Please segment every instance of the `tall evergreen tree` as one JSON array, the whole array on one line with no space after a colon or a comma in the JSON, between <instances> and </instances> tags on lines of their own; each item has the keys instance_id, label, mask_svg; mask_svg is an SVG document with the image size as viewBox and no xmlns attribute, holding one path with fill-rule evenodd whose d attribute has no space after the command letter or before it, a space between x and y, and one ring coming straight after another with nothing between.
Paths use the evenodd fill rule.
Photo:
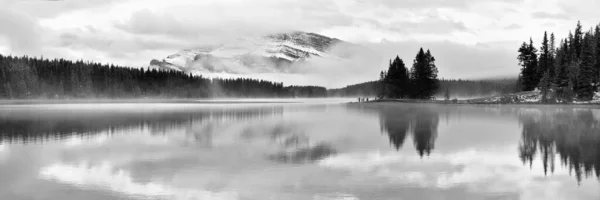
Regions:
<instances>
[{"instance_id":1,"label":"tall evergreen tree","mask_svg":"<svg viewBox=\"0 0 600 200\"><path fill-rule=\"evenodd\" d=\"M577 24L573 38L571 42L572 42L572 50L574 51L576 60L577 59L580 59L583 47L583 36L582 27L580 21L578 21Z\"/></svg>"},{"instance_id":2,"label":"tall evergreen tree","mask_svg":"<svg viewBox=\"0 0 600 200\"><path fill-rule=\"evenodd\" d=\"M534 90L537 85L539 81L537 73L537 49L533 45L532 39L530 39L530 43L528 44L524 42L522 44L518 51L519 52L518 61L519 59L519 64L522 68L521 69L521 76L520 74L521 79L522 91L530 91Z\"/></svg>"},{"instance_id":3,"label":"tall evergreen tree","mask_svg":"<svg viewBox=\"0 0 600 200\"><path fill-rule=\"evenodd\" d=\"M595 78L594 80L597 86L600 85L600 24L596 26L594 36L595 34L595 44L596 54L595 52L596 57L595 74Z\"/></svg>"},{"instance_id":4,"label":"tall evergreen tree","mask_svg":"<svg viewBox=\"0 0 600 200\"><path fill-rule=\"evenodd\" d=\"M594 94L595 88L594 89L595 75L596 57L596 53L594 37L591 32L585 34L582 44L581 63L579 70L579 73L577 77L577 90L576 88L577 97L582 100L591 100Z\"/></svg>"},{"instance_id":5,"label":"tall evergreen tree","mask_svg":"<svg viewBox=\"0 0 600 200\"><path fill-rule=\"evenodd\" d=\"M541 79L546 72L549 72L551 64L551 55L550 48L551 50L550 44L548 38L547 32L544 32L544 35L542 44L540 48L540 53L537 71L536 74L536 79Z\"/></svg>"},{"instance_id":6,"label":"tall evergreen tree","mask_svg":"<svg viewBox=\"0 0 600 200\"><path fill-rule=\"evenodd\" d=\"M424 52L421 47L413 62L410 75L411 75L412 89L413 87L412 97L418 99L431 99L437 90L439 86L437 75L438 71L435 63L435 59L432 55L430 51Z\"/></svg>"},{"instance_id":7,"label":"tall evergreen tree","mask_svg":"<svg viewBox=\"0 0 600 200\"><path fill-rule=\"evenodd\" d=\"M560 48L557 50L556 57L554 64L555 69L556 73L554 79L554 84L556 88L556 97L560 100L564 100L564 93L566 88L569 84L569 78L567 69L569 64L568 59L568 45L566 41L561 40L560 44Z\"/></svg>"},{"instance_id":8,"label":"tall evergreen tree","mask_svg":"<svg viewBox=\"0 0 600 200\"><path fill-rule=\"evenodd\" d=\"M397 56L393 61L389 68L386 80L391 86L390 95L391 98L406 98L409 93L409 79L408 70L405 65L402 59Z\"/></svg>"},{"instance_id":9,"label":"tall evergreen tree","mask_svg":"<svg viewBox=\"0 0 600 200\"><path fill-rule=\"evenodd\" d=\"M549 70L550 82L552 83L556 75L556 69L555 65L556 55L556 51L557 51L555 42L556 40L554 33L551 33L550 38L549 57L548 66Z\"/></svg>"}]
</instances>

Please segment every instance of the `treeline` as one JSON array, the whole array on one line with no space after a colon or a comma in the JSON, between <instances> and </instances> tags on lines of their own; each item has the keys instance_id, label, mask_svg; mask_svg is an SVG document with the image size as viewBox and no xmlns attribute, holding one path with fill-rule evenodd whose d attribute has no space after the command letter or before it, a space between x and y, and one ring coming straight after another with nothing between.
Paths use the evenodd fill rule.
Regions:
<instances>
[{"instance_id":1,"label":"treeline","mask_svg":"<svg viewBox=\"0 0 600 200\"><path fill-rule=\"evenodd\" d=\"M378 93L378 98L388 98L401 99L405 98L418 99L432 99L439 88L439 83L437 76L438 71L435 63L435 59L429 50L425 51L421 48L414 59L412 67L409 72L402 59L397 56L394 60L390 62L388 70L380 72L380 87Z\"/></svg>"},{"instance_id":2,"label":"treeline","mask_svg":"<svg viewBox=\"0 0 600 200\"><path fill-rule=\"evenodd\" d=\"M445 80L440 80L440 87L436 96L447 98L464 98L487 97L502 94L512 93L518 91L518 89L514 79L498 80L474 80L449 79Z\"/></svg>"},{"instance_id":3,"label":"treeline","mask_svg":"<svg viewBox=\"0 0 600 200\"><path fill-rule=\"evenodd\" d=\"M346 87L334 89L329 89L326 94L330 97L354 97L363 96L372 97L377 96L377 92L380 88L379 84L380 85L379 81L369 81L371 82L367 82L351 85L346 86Z\"/></svg>"},{"instance_id":4,"label":"treeline","mask_svg":"<svg viewBox=\"0 0 600 200\"><path fill-rule=\"evenodd\" d=\"M518 91L515 79L491 80L472 80L450 79L439 79L439 88L434 96L442 98L447 92L451 98L463 98L480 97L511 93ZM347 86L343 88L333 89L328 90L328 97L356 97L360 96L373 97L377 96L379 88L381 87L379 81L371 81L369 82L361 83Z\"/></svg>"},{"instance_id":5,"label":"treeline","mask_svg":"<svg viewBox=\"0 0 600 200\"><path fill-rule=\"evenodd\" d=\"M323 87L317 86L299 86L293 85L285 88L286 90L286 96L293 97L307 98L320 97L327 97L327 89Z\"/></svg>"},{"instance_id":6,"label":"treeline","mask_svg":"<svg viewBox=\"0 0 600 200\"><path fill-rule=\"evenodd\" d=\"M538 49L534 46L532 38L528 43L524 41L518 51L519 53L518 59L521 67L521 72L518 83L522 91L530 91L538 89L542 92L542 102L570 102L576 99L583 101L591 100L598 89L600 81L600 24L584 32L580 22L578 22L574 32L569 32L568 37L559 41L558 46L555 42L555 37L553 32L548 36L547 32L544 33L543 40L538 55Z\"/></svg>"},{"instance_id":7,"label":"treeline","mask_svg":"<svg viewBox=\"0 0 600 200\"><path fill-rule=\"evenodd\" d=\"M0 99L64 98L138 98L142 97L161 98L197 98L230 97L318 97L325 93L326 89L313 86L296 86L284 87L282 83L243 78L231 79L210 79L185 73L180 71L123 67L110 64L102 64L93 62L73 61L58 59L53 60L23 56L17 57L0 55Z\"/></svg>"}]
</instances>

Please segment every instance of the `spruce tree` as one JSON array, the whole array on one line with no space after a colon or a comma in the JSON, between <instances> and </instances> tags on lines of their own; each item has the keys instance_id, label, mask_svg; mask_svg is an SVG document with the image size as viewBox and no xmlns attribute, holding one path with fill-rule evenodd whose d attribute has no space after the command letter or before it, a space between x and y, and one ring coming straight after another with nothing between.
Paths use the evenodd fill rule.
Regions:
<instances>
[{"instance_id":1,"label":"spruce tree","mask_svg":"<svg viewBox=\"0 0 600 200\"><path fill-rule=\"evenodd\" d=\"M409 79L408 70L405 65L402 59L397 56L393 61L391 61L387 72L383 80L386 88L386 97L393 98L405 98L409 93Z\"/></svg>"},{"instance_id":2,"label":"spruce tree","mask_svg":"<svg viewBox=\"0 0 600 200\"><path fill-rule=\"evenodd\" d=\"M556 52L555 37L554 33L551 33L550 39L549 56L548 66L550 75L551 82L553 81L555 76L556 76L556 66L555 68Z\"/></svg>"},{"instance_id":3,"label":"spruce tree","mask_svg":"<svg viewBox=\"0 0 600 200\"><path fill-rule=\"evenodd\" d=\"M596 56L595 42L593 36L591 32L586 33L582 44L581 63L579 71L577 78L577 90L576 88L577 97L581 100L591 100L594 94L595 89L593 84L595 76Z\"/></svg>"},{"instance_id":4,"label":"spruce tree","mask_svg":"<svg viewBox=\"0 0 600 200\"><path fill-rule=\"evenodd\" d=\"M550 48L547 32L544 32L544 35L542 45L540 48L540 53L536 77L537 78L541 79L545 74L547 72L550 70L551 61Z\"/></svg>"},{"instance_id":5,"label":"spruce tree","mask_svg":"<svg viewBox=\"0 0 600 200\"><path fill-rule=\"evenodd\" d=\"M583 43L583 36L582 27L580 21L578 21L577 24L574 35L573 34L572 48L575 54L576 59L580 59L581 57L582 50L583 46L582 41Z\"/></svg>"},{"instance_id":6,"label":"spruce tree","mask_svg":"<svg viewBox=\"0 0 600 200\"><path fill-rule=\"evenodd\" d=\"M557 50L556 57L554 64L556 74L555 75L554 80L554 84L556 88L556 95L557 99L561 100L565 99L563 94L566 88L569 84L569 78L567 69L568 65L568 57L567 53L568 47L567 43L565 41L561 40L560 44L560 48Z\"/></svg>"},{"instance_id":7,"label":"spruce tree","mask_svg":"<svg viewBox=\"0 0 600 200\"><path fill-rule=\"evenodd\" d=\"M438 71L435 63L435 59L432 55L430 51L424 52L421 47L413 62L410 75L411 75L412 89L413 89L411 97L418 99L431 99L437 90L439 86L437 75Z\"/></svg>"},{"instance_id":8,"label":"spruce tree","mask_svg":"<svg viewBox=\"0 0 600 200\"><path fill-rule=\"evenodd\" d=\"M537 49L533 46L533 42L530 38L530 43L528 44L524 42L522 44L518 51L520 53L518 57L519 63L521 67L521 76L520 74L521 79L522 91L530 91L534 90L537 85L539 81L537 73Z\"/></svg>"},{"instance_id":9,"label":"spruce tree","mask_svg":"<svg viewBox=\"0 0 600 200\"><path fill-rule=\"evenodd\" d=\"M594 81L596 84L597 87L600 83L600 24L596 26L594 36L595 34L595 44L596 54L595 52L596 58L595 73L595 77Z\"/></svg>"}]
</instances>

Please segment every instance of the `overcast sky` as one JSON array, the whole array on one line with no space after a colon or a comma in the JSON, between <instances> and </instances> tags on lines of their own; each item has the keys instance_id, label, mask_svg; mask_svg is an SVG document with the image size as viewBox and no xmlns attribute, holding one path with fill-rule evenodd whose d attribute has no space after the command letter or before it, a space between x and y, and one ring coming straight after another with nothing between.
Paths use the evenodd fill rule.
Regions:
<instances>
[{"instance_id":1,"label":"overcast sky","mask_svg":"<svg viewBox=\"0 0 600 200\"><path fill-rule=\"evenodd\" d=\"M313 32L369 47L388 57L398 54L409 64L420 46L430 49L436 58L441 77L452 78L476 78L515 75L519 73L516 59L518 44L532 36L538 47L544 30L557 33L557 37L564 37L580 19L584 27L589 27L600 22L600 1L596 0L366 0L124 0L56 0L52 1L36 0L0 0L0 53L91 60L138 67L147 65L152 58L163 58L180 50L206 43L213 43L241 36L256 36L268 33L295 30ZM370 80L376 72L386 67L378 63L370 66L372 74L361 74L364 78L354 81Z\"/></svg>"}]
</instances>

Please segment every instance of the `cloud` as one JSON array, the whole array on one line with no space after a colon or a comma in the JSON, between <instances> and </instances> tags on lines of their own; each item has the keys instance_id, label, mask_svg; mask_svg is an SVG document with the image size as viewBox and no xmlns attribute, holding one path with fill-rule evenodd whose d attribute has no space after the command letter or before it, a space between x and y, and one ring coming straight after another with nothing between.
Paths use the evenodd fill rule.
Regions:
<instances>
[{"instance_id":1,"label":"cloud","mask_svg":"<svg viewBox=\"0 0 600 200\"><path fill-rule=\"evenodd\" d=\"M331 1L324 2L317 5L312 2L297 1L275 2L265 0L253 1L234 1L230 0L220 1L209 1L200 2L178 1L160 8L146 8L139 10L134 10L132 15L114 25L118 28L134 34L142 34L149 35L154 34L167 35L175 37L185 37L191 39L190 42L208 42L225 38L232 39L242 36L258 36L270 33L298 30L310 31L333 25L347 25L352 22L352 18L337 11L336 5ZM176 9L178 12L169 12Z\"/></svg>"},{"instance_id":2,"label":"cloud","mask_svg":"<svg viewBox=\"0 0 600 200\"><path fill-rule=\"evenodd\" d=\"M30 54L34 55L39 53L40 47L40 34L38 25L36 20L32 18L27 15L11 9L0 8L0 27L4 27L0 29L0 37L5 36L8 41L8 45L13 52L19 54Z\"/></svg>"},{"instance_id":3,"label":"cloud","mask_svg":"<svg viewBox=\"0 0 600 200\"><path fill-rule=\"evenodd\" d=\"M431 8L433 9L444 8L465 9L475 4L482 3L486 3L493 2L493 0L430 0L426 1L418 0L405 0L401 1L393 0L368 0L371 2L385 6L396 8L415 9L426 9ZM522 0L506 0L501 3L510 3L508 4L522 2ZM367 2L367 0L356 0L359 2Z\"/></svg>"},{"instance_id":4,"label":"cloud","mask_svg":"<svg viewBox=\"0 0 600 200\"><path fill-rule=\"evenodd\" d=\"M134 196L143 196L156 198L165 197L176 199L238 199L237 194L233 192L212 192L203 190L174 188L174 187L157 182L139 183L134 181L129 172L124 170L115 168L111 163L105 163L98 165L94 165L83 162L77 165L59 164L55 164L48 166L42 168L39 173L40 177L50 180L55 180L59 182L69 184L80 187L96 187Z\"/></svg>"},{"instance_id":5,"label":"cloud","mask_svg":"<svg viewBox=\"0 0 600 200\"><path fill-rule=\"evenodd\" d=\"M31 13L38 17L44 18L48 17L52 17L72 11L84 9L94 8L98 8L102 9L118 1L119 0L0 0L0 3L4 6L10 7L14 10L18 10L27 13Z\"/></svg>"},{"instance_id":6,"label":"cloud","mask_svg":"<svg viewBox=\"0 0 600 200\"><path fill-rule=\"evenodd\" d=\"M518 24L510 24L512 25L505 26L504 29L507 30L514 30L522 28L522 26Z\"/></svg>"},{"instance_id":7,"label":"cloud","mask_svg":"<svg viewBox=\"0 0 600 200\"><path fill-rule=\"evenodd\" d=\"M150 60L163 58L184 49L234 41L241 37L258 37L266 34L297 30L317 33L368 46L379 52L404 52L402 57L410 61L419 46L426 46L432 50L438 59L441 76L467 78L481 76L489 76L494 73L517 74L514 48L520 44L498 45L505 41L525 40L531 35L542 35L544 30L557 33L557 38L563 37L576 23L558 19L582 19L583 24L597 23L598 16L594 9L600 2L592 0L581 0L548 2L544 4L520 0L497 1L491 0L432 0L428 1L358 0L202 0L166 0L82 0L40 1L0 0L3 7L0 11L0 25L13 28L0 30L0 51L4 53L38 55L71 59L83 59L137 67L147 66ZM354 83L373 79L385 65L385 60L396 53L383 53L380 60L357 58L360 62L353 65L342 80L333 81L328 79L330 73L341 68L326 66L327 62L315 61L315 66L333 70L311 68L315 76L305 77L282 74L273 75L274 78L288 82L288 77L295 84L305 84L319 77L327 77L321 83L332 85L344 84L354 78ZM550 26L538 19L550 19L556 26Z\"/></svg>"},{"instance_id":8,"label":"cloud","mask_svg":"<svg viewBox=\"0 0 600 200\"><path fill-rule=\"evenodd\" d=\"M417 22L405 21L394 22L389 25L390 30L406 34L446 34L457 31L458 32L464 32L469 30L463 22L431 17Z\"/></svg>"},{"instance_id":9,"label":"cloud","mask_svg":"<svg viewBox=\"0 0 600 200\"><path fill-rule=\"evenodd\" d=\"M553 19L566 20L570 19L571 16L565 13L554 13L544 12L538 11L540 12L536 12L532 13L532 17L534 18L543 19Z\"/></svg>"},{"instance_id":10,"label":"cloud","mask_svg":"<svg viewBox=\"0 0 600 200\"><path fill-rule=\"evenodd\" d=\"M471 193L486 195L509 197L519 196L524 199L563 199L588 197L599 194L597 190L581 190L577 184L565 180L570 179L568 169L564 168L557 169L553 175L546 177L543 173L542 165L534 165L532 169L524 166L516 156L505 153L511 149L498 149L491 151L479 151L466 149L462 151L446 155L436 154L423 159L416 155L407 156L396 152L384 153L380 152L352 153L341 154L329 157L319 162L320 166L330 169L350 172L346 180L363 180L367 178L377 178L371 181L383 182L389 185L408 185L434 191L442 191L446 194L453 189L464 189ZM560 193L547 191L561 191Z\"/></svg>"}]
</instances>

